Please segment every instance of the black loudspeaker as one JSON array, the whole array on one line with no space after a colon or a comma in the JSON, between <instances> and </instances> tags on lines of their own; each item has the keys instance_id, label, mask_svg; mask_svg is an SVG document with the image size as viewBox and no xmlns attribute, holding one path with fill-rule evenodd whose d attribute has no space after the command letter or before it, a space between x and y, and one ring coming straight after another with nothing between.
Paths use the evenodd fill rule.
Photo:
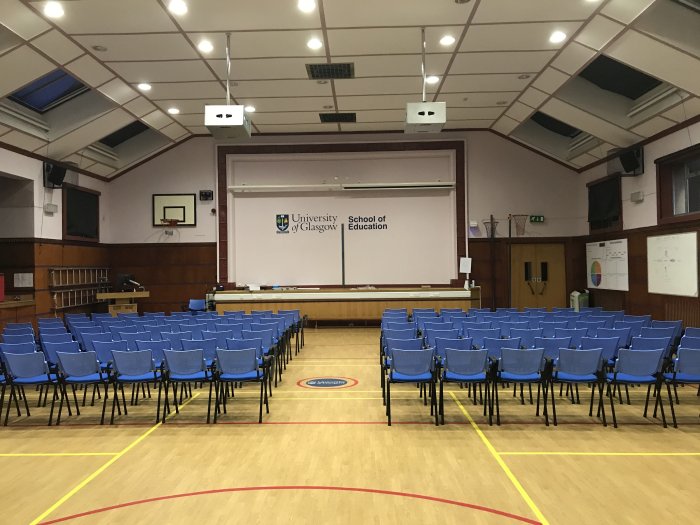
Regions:
<instances>
[{"instance_id":1,"label":"black loudspeaker","mask_svg":"<svg viewBox=\"0 0 700 525\"><path fill-rule=\"evenodd\" d=\"M625 151L621 153L619 159L625 173L636 173L642 165L643 160L642 158L642 152L641 148L639 149L634 149Z\"/></svg>"},{"instance_id":2,"label":"black loudspeaker","mask_svg":"<svg viewBox=\"0 0 700 525\"><path fill-rule=\"evenodd\" d=\"M44 187L49 188L60 188L62 185L67 172L66 168L46 162L44 162L43 169Z\"/></svg>"}]
</instances>

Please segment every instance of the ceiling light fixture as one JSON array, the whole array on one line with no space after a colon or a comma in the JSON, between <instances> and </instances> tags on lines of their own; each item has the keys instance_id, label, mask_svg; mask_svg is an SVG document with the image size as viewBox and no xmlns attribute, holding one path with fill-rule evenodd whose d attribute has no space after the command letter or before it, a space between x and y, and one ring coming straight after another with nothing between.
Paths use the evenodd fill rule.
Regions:
<instances>
[{"instance_id":1,"label":"ceiling light fixture","mask_svg":"<svg viewBox=\"0 0 700 525\"><path fill-rule=\"evenodd\" d=\"M562 31L556 30L550 35L549 39L550 43L557 44L563 42L567 37L566 33Z\"/></svg>"},{"instance_id":2,"label":"ceiling light fixture","mask_svg":"<svg viewBox=\"0 0 700 525\"><path fill-rule=\"evenodd\" d=\"M198 43L197 48L203 53L211 53L214 49L213 45L209 40L203 39Z\"/></svg>"},{"instance_id":3,"label":"ceiling light fixture","mask_svg":"<svg viewBox=\"0 0 700 525\"><path fill-rule=\"evenodd\" d=\"M445 35L440 39L439 43L444 46L449 46L455 43L456 39L453 36L449 35Z\"/></svg>"},{"instance_id":4,"label":"ceiling light fixture","mask_svg":"<svg viewBox=\"0 0 700 525\"><path fill-rule=\"evenodd\" d=\"M530 78L530 75L528 74L522 74L518 76L518 79L525 80Z\"/></svg>"},{"instance_id":5,"label":"ceiling light fixture","mask_svg":"<svg viewBox=\"0 0 700 525\"><path fill-rule=\"evenodd\" d=\"M140 91L146 92L151 90L152 88L152 86L148 83L139 83L138 86L137 86Z\"/></svg>"},{"instance_id":6,"label":"ceiling light fixture","mask_svg":"<svg viewBox=\"0 0 700 525\"><path fill-rule=\"evenodd\" d=\"M168 108L167 112L172 115L176 115L180 113L180 111L179 109L175 107L170 107L172 108Z\"/></svg>"},{"instance_id":7,"label":"ceiling light fixture","mask_svg":"<svg viewBox=\"0 0 700 525\"><path fill-rule=\"evenodd\" d=\"M314 11L316 7L316 3L315 0L298 0L297 6L299 10L305 13L310 13Z\"/></svg>"},{"instance_id":8,"label":"ceiling light fixture","mask_svg":"<svg viewBox=\"0 0 700 525\"><path fill-rule=\"evenodd\" d=\"M426 82L427 83L432 85L437 83L440 81L440 77L435 75L430 75L432 76L427 76L425 80Z\"/></svg>"},{"instance_id":9,"label":"ceiling light fixture","mask_svg":"<svg viewBox=\"0 0 700 525\"><path fill-rule=\"evenodd\" d=\"M496 104L502 106L502 105L506 105L509 103L505 100L500 100L496 102Z\"/></svg>"},{"instance_id":10,"label":"ceiling light fixture","mask_svg":"<svg viewBox=\"0 0 700 525\"><path fill-rule=\"evenodd\" d=\"M187 5L184 0L170 0L168 6L168 10L173 14L178 16L185 15L188 11Z\"/></svg>"},{"instance_id":11,"label":"ceiling light fixture","mask_svg":"<svg viewBox=\"0 0 700 525\"><path fill-rule=\"evenodd\" d=\"M108 48L106 46L98 45L94 45L90 47L97 52L104 52L108 51Z\"/></svg>"},{"instance_id":12,"label":"ceiling light fixture","mask_svg":"<svg viewBox=\"0 0 700 525\"><path fill-rule=\"evenodd\" d=\"M323 80L323 79L321 80L317 80L317 84L321 84L321 85L329 83L328 82L328 80Z\"/></svg>"},{"instance_id":13,"label":"ceiling light fixture","mask_svg":"<svg viewBox=\"0 0 700 525\"><path fill-rule=\"evenodd\" d=\"M244 111L248 113L252 113L256 111L256 110L255 106L249 105L248 105L244 107Z\"/></svg>"},{"instance_id":14,"label":"ceiling light fixture","mask_svg":"<svg viewBox=\"0 0 700 525\"><path fill-rule=\"evenodd\" d=\"M307 43L307 47L313 50L317 50L323 47L323 44L321 40L315 37L310 39Z\"/></svg>"},{"instance_id":15,"label":"ceiling light fixture","mask_svg":"<svg viewBox=\"0 0 700 525\"><path fill-rule=\"evenodd\" d=\"M54 1L48 1L45 5L43 12L49 18L60 18L64 16L64 10L60 2Z\"/></svg>"}]
</instances>

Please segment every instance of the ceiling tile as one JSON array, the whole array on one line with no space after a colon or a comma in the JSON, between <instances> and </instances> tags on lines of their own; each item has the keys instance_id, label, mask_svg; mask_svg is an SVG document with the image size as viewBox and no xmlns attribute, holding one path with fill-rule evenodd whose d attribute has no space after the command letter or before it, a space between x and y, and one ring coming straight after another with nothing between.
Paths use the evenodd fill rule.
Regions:
<instances>
[{"instance_id":1,"label":"ceiling tile","mask_svg":"<svg viewBox=\"0 0 700 525\"><path fill-rule=\"evenodd\" d=\"M585 153L579 156L568 160L569 163L573 164L578 167L584 167L598 160L596 157L587 153Z\"/></svg>"},{"instance_id":2,"label":"ceiling tile","mask_svg":"<svg viewBox=\"0 0 700 525\"><path fill-rule=\"evenodd\" d=\"M240 80L290 79L308 79L306 64L327 63L326 57L320 57L296 58L269 58L239 59L231 61L231 71L230 78L235 81ZM226 79L226 61L221 59L207 61L221 81Z\"/></svg>"},{"instance_id":3,"label":"ceiling tile","mask_svg":"<svg viewBox=\"0 0 700 525\"><path fill-rule=\"evenodd\" d=\"M357 122L361 123L384 122L405 122L406 114L405 109L397 109L393 110L379 110L357 111Z\"/></svg>"},{"instance_id":4,"label":"ceiling tile","mask_svg":"<svg viewBox=\"0 0 700 525\"><path fill-rule=\"evenodd\" d=\"M595 51L576 42L572 41L560 52L556 59L552 62L552 66L573 76L580 69L590 60L596 55Z\"/></svg>"},{"instance_id":5,"label":"ceiling tile","mask_svg":"<svg viewBox=\"0 0 700 525\"><path fill-rule=\"evenodd\" d=\"M112 34L75 36L76 40L90 51L93 46L98 45L106 47L108 51L100 52L93 51L99 60L108 62L113 61L141 61L190 59L199 58L192 46L183 35L175 33L168 33L164 34Z\"/></svg>"},{"instance_id":6,"label":"ceiling tile","mask_svg":"<svg viewBox=\"0 0 700 525\"><path fill-rule=\"evenodd\" d=\"M453 107L477 107L500 106L506 107L512 103L519 94L519 92L487 92L481 93L477 92L465 93L443 93L441 92L435 101L443 101L447 103L448 110Z\"/></svg>"},{"instance_id":7,"label":"ceiling tile","mask_svg":"<svg viewBox=\"0 0 700 525\"><path fill-rule=\"evenodd\" d=\"M421 33L419 27L403 27L401 28L378 28L338 29L328 31L329 46L332 56L344 55L403 54L418 54L422 52L420 43Z\"/></svg>"},{"instance_id":8,"label":"ceiling tile","mask_svg":"<svg viewBox=\"0 0 700 525\"><path fill-rule=\"evenodd\" d=\"M203 112L196 112L198 113L184 114L174 115L173 118L175 120L185 127L196 126L203 126L204 122L204 117Z\"/></svg>"},{"instance_id":9,"label":"ceiling tile","mask_svg":"<svg viewBox=\"0 0 700 525\"><path fill-rule=\"evenodd\" d=\"M631 23L634 19L646 10L649 6L653 4L655 0L610 0L602 10L602 13L623 23L627 24Z\"/></svg>"},{"instance_id":10,"label":"ceiling tile","mask_svg":"<svg viewBox=\"0 0 700 525\"><path fill-rule=\"evenodd\" d=\"M374 109L405 109L408 102L416 102L420 99L414 95L379 95L375 96L347 96L337 97L339 111L346 111L365 110Z\"/></svg>"},{"instance_id":11,"label":"ceiling tile","mask_svg":"<svg viewBox=\"0 0 700 525\"><path fill-rule=\"evenodd\" d=\"M660 117L655 117L631 129L632 132L644 137L650 137L674 125L673 121Z\"/></svg>"},{"instance_id":12,"label":"ceiling tile","mask_svg":"<svg viewBox=\"0 0 700 525\"><path fill-rule=\"evenodd\" d=\"M321 24L318 8L311 13L304 13L296 8L296 1L288 1L276 2L272 5L261 4L259 0L237 0L233 2L229 0L197 0L191 3L186 17L179 17L178 21L185 31L228 31L274 29L287 29L320 28Z\"/></svg>"},{"instance_id":13,"label":"ceiling tile","mask_svg":"<svg viewBox=\"0 0 700 525\"><path fill-rule=\"evenodd\" d=\"M204 134L205 135L211 134L207 127L201 126L188 126L187 129L193 134L200 135Z\"/></svg>"},{"instance_id":14,"label":"ceiling tile","mask_svg":"<svg viewBox=\"0 0 700 525\"><path fill-rule=\"evenodd\" d=\"M329 132L337 132L338 130L337 124L327 124L289 124L285 125L279 124L265 125L257 127L261 133L284 133L315 132L319 133L322 132L326 133Z\"/></svg>"},{"instance_id":15,"label":"ceiling tile","mask_svg":"<svg viewBox=\"0 0 700 525\"><path fill-rule=\"evenodd\" d=\"M133 121L133 116L126 112L120 109L115 110L103 115L72 131L55 140L51 144L51 154L60 158L79 151L91 144L128 124Z\"/></svg>"},{"instance_id":16,"label":"ceiling tile","mask_svg":"<svg viewBox=\"0 0 700 525\"><path fill-rule=\"evenodd\" d=\"M156 110L142 117L142 120L155 129L160 129L172 123L172 119L162 111Z\"/></svg>"},{"instance_id":17,"label":"ceiling tile","mask_svg":"<svg viewBox=\"0 0 700 525\"><path fill-rule=\"evenodd\" d=\"M678 122L683 122L700 114L700 98L693 98L685 101L664 113L663 116Z\"/></svg>"},{"instance_id":18,"label":"ceiling tile","mask_svg":"<svg viewBox=\"0 0 700 525\"><path fill-rule=\"evenodd\" d=\"M354 0L350 2L343 0L325 0L324 5L325 18L328 27L395 26L424 26L447 25L457 23L466 23L474 3L458 4L451 2L427 2L423 0L382 0L378 2L374 0Z\"/></svg>"},{"instance_id":19,"label":"ceiling tile","mask_svg":"<svg viewBox=\"0 0 700 525\"><path fill-rule=\"evenodd\" d=\"M116 2L112 0L76 0L63 2L65 14L62 18L52 20L68 34L97 33L127 33L175 31L176 27L172 22L166 10L160 6L158 2L139 0L120 0ZM32 5L40 11L43 7L44 1L31 1Z\"/></svg>"},{"instance_id":20,"label":"ceiling tile","mask_svg":"<svg viewBox=\"0 0 700 525\"><path fill-rule=\"evenodd\" d=\"M493 123L493 120L487 120L473 119L471 120L448 120L445 126L445 129L486 129L490 128Z\"/></svg>"},{"instance_id":21,"label":"ceiling tile","mask_svg":"<svg viewBox=\"0 0 700 525\"><path fill-rule=\"evenodd\" d=\"M25 6L18 0L2 0L0 3L0 20L2 20L2 24L20 36L25 39L30 39L43 32L51 28L51 26L33 10Z\"/></svg>"},{"instance_id":22,"label":"ceiling tile","mask_svg":"<svg viewBox=\"0 0 700 525\"><path fill-rule=\"evenodd\" d=\"M522 102L534 108L538 108L548 97L549 95L533 87L530 87L522 93L519 99Z\"/></svg>"},{"instance_id":23,"label":"ceiling tile","mask_svg":"<svg viewBox=\"0 0 700 525\"><path fill-rule=\"evenodd\" d=\"M85 55L66 65L65 68L89 86L98 86L113 78L114 74L89 55Z\"/></svg>"},{"instance_id":24,"label":"ceiling tile","mask_svg":"<svg viewBox=\"0 0 700 525\"><path fill-rule=\"evenodd\" d=\"M261 113L256 111L251 117L252 121L256 126L260 124L264 125L273 124L315 124L320 123L319 112L302 112L304 111L282 113L284 112L268 113ZM328 110L329 112L333 112L332 110Z\"/></svg>"},{"instance_id":25,"label":"ceiling tile","mask_svg":"<svg viewBox=\"0 0 700 525\"><path fill-rule=\"evenodd\" d=\"M2 125L0 123L0 136L1 136L6 133L10 131L10 128Z\"/></svg>"},{"instance_id":26,"label":"ceiling tile","mask_svg":"<svg viewBox=\"0 0 700 525\"><path fill-rule=\"evenodd\" d=\"M40 148L45 148L47 141L19 131L13 130L0 137L0 142L2 142L29 151L33 151Z\"/></svg>"},{"instance_id":27,"label":"ceiling tile","mask_svg":"<svg viewBox=\"0 0 700 525\"><path fill-rule=\"evenodd\" d=\"M325 59L326 53L325 46L318 50L313 50L307 47L307 43L310 38L315 37L323 41L323 34L320 29L304 31L255 31L235 32L231 34L231 59L277 57L320 57ZM204 37L214 44L214 50L206 56L211 60L225 60L226 42L224 33L188 33L188 37L194 42L198 42Z\"/></svg>"},{"instance_id":28,"label":"ceiling tile","mask_svg":"<svg viewBox=\"0 0 700 525\"><path fill-rule=\"evenodd\" d=\"M545 21L570 20L586 20L598 6L600 2L592 1L585 2L581 1L575 2L556 0L529 0L525 1L501 0L490 0L480 3L472 22L476 24L487 23L510 22Z\"/></svg>"},{"instance_id":29,"label":"ceiling tile","mask_svg":"<svg viewBox=\"0 0 700 525\"><path fill-rule=\"evenodd\" d=\"M498 73L528 73L539 72L551 59L557 51L527 51L525 52L488 52L458 53L450 70L450 74Z\"/></svg>"},{"instance_id":30,"label":"ceiling tile","mask_svg":"<svg viewBox=\"0 0 700 525\"><path fill-rule=\"evenodd\" d=\"M320 84L313 80L282 80L278 81L266 80L259 81L240 81L232 89L232 96L253 98L260 97L278 97L285 96L289 97L300 96L329 96L332 94L330 82L324 84Z\"/></svg>"},{"instance_id":31,"label":"ceiling tile","mask_svg":"<svg viewBox=\"0 0 700 525\"><path fill-rule=\"evenodd\" d=\"M159 61L142 62L110 62L108 65L118 74L127 81L132 83L149 82L171 82L192 81L215 80L214 76L202 60L183 60L158 62Z\"/></svg>"},{"instance_id":32,"label":"ceiling tile","mask_svg":"<svg viewBox=\"0 0 700 525\"><path fill-rule=\"evenodd\" d=\"M567 81L572 77L551 67L549 67L531 84L536 88L547 93L553 93Z\"/></svg>"},{"instance_id":33,"label":"ceiling tile","mask_svg":"<svg viewBox=\"0 0 700 525\"><path fill-rule=\"evenodd\" d=\"M504 135L508 135L521 123L505 115L499 119L492 125L492 129Z\"/></svg>"},{"instance_id":34,"label":"ceiling tile","mask_svg":"<svg viewBox=\"0 0 700 525\"><path fill-rule=\"evenodd\" d=\"M528 50L549 50L561 48L563 44L553 44L549 42L549 35L556 30L561 30L571 36L580 26L580 22L545 22L543 23L503 24L487 25L474 25L470 26L460 48L460 52L511 50L519 51Z\"/></svg>"},{"instance_id":35,"label":"ceiling tile","mask_svg":"<svg viewBox=\"0 0 700 525\"><path fill-rule=\"evenodd\" d=\"M247 105L247 104L254 105L257 111L267 112L307 111L330 111L334 110L334 101L331 95L325 97L271 97L267 98L249 97L240 97L239 103ZM323 106L331 106L330 109Z\"/></svg>"},{"instance_id":36,"label":"ceiling tile","mask_svg":"<svg viewBox=\"0 0 700 525\"><path fill-rule=\"evenodd\" d=\"M44 58L39 54L25 45L1 56L0 57L0 72L12 72L12 74L0 73L0 97L6 96L41 76L54 70L56 66Z\"/></svg>"},{"instance_id":37,"label":"ceiling tile","mask_svg":"<svg viewBox=\"0 0 700 525\"><path fill-rule=\"evenodd\" d=\"M120 79L116 78L99 87L98 90L106 96L118 104L122 105L137 97L138 93L127 84Z\"/></svg>"},{"instance_id":38,"label":"ceiling tile","mask_svg":"<svg viewBox=\"0 0 700 525\"><path fill-rule=\"evenodd\" d=\"M447 108L447 115L448 121L453 120L494 120L500 116L505 111L506 107L496 107L492 108Z\"/></svg>"},{"instance_id":39,"label":"ceiling tile","mask_svg":"<svg viewBox=\"0 0 700 525\"><path fill-rule=\"evenodd\" d=\"M161 134L162 133L173 140L175 140L183 136L189 134L188 132L184 127L177 123L173 122L173 123L159 130Z\"/></svg>"},{"instance_id":40,"label":"ceiling tile","mask_svg":"<svg viewBox=\"0 0 700 525\"><path fill-rule=\"evenodd\" d=\"M72 41L56 30L52 30L31 41L31 44L60 64L64 64L84 54L84 51Z\"/></svg>"},{"instance_id":41,"label":"ceiling tile","mask_svg":"<svg viewBox=\"0 0 700 525\"><path fill-rule=\"evenodd\" d=\"M155 106L149 101L142 97L133 100L124 105L124 108L136 115L136 116L141 117L146 114L154 110Z\"/></svg>"},{"instance_id":42,"label":"ceiling tile","mask_svg":"<svg viewBox=\"0 0 700 525\"><path fill-rule=\"evenodd\" d=\"M405 124L404 120L394 122L385 122L355 123L345 123L341 124L341 130L346 133L351 132L365 132L374 131L378 132L395 131L399 131L403 132Z\"/></svg>"},{"instance_id":43,"label":"ceiling tile","mask_svg":"<svg viewBox=\"0 0 700 525\"><path fill-rule=\"evenodd\" d=\"M107 176L116 171L114 167L103 165L105 164L96 163L89 167L89 171L97 175L102 176Z\"/></svg>"},{"instance_id":44,"label":"ceiling tile","mask_svg":"<svg viewBox=\"0 0 700 525\"><path fill-rule=\"evenodd\" d=\"M224 101L226 93L225 89L219 81L213 81L209 82L205 81L203 82L153 83L152 88L148 96L153 100L176 99L218 98Z\"/></svg>"},{"instance_id":45,"label":"ceiling tile","mask_svg":"<svg viewBox=\"0 0 700 525\"><path fill-rule=\"evenodd\" d=\"M670 47L654 39L633 30L629 30L610 46L606 52L610 56L650 75L663 80L696 95L700 95L700 60Z\"/></svg>"},{"instance_id":46,"label":"ceiling tile","mask_svg":"<svg viewBox=\"0 0 700 525\"><path fill-rule=\"evenodd\" d=\"M334 58L332 62L354 62L355 77L406 76L420 75L421 69L421 55L386 55L364 56L346 56ZM451 54L426 54L426 66L427 74L443 75L450 58Z\"/></svg>"},{"instance_id":47,"label":"ceiling tile","mask_svg":"<svg viewBox=\"0 0 700 525\"><path fill-rule=\"evenodd\" d=\"M514 119L522 122L526 120L535 110L535 109L520 102L517 102L506 111L506 115Z\"/></svg>"},{"instance_id":48,"label":"ceiling tile","mask_svg":"<svg viewBox=\"0 0 700 525\"><path fill-rule=\"evenodd\" d=\"M521 91L531 81L530 77L521 79L518 74L494 74L472 75L450 75L445 80L441 91L448 93L461 92L512 91Z\"/></svg>"},{"instance_id":49,"label":"ceiling tile","mask_svg":"<svg viewBox=\"0 0 700 525\"><path fill-rule=\"evenodd\" d=\"M414 94L421 97L422 87L422 79L419 75L414 77L387 77L383 78L379 77L347 79L334 80L337 95L341 96L348 95L400 94ZM437 85L426 85L426 93L434 93L436 89Z\"/></svg>"},{"instance_id":50,"label":"ceiling tile","mask_svg":"<svg viewBox=\"0 0 700 525\"><path fill-rule=\"evenodd\" d=\"M596 50L600 50L605 46L624 29L624 26L603 16L597 15L589 22L575 38L575 41L585 45Z\"/></svg>"}]
</instances>

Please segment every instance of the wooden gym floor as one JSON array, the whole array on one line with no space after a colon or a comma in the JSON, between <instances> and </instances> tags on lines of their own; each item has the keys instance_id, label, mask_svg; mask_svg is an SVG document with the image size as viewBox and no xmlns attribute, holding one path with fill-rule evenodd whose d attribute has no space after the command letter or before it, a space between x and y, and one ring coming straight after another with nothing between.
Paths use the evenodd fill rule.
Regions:
<instances>
[{"instance_id":1,"label":"wooden gym floor","mask_svg":"<svg viewBox=\"0 0 700 525\"><path fill-rule=\"evenodd\" d=\"M163 425L153 425L155 397L129 409L114 426L99 426L99 405L84 408L80 417L65 417L60 427L44 427L49 408L32 408L32 417L17 417L13 407L8 428L0 428L0 522L9 524L44 523L108 524L263 523L450 523L653 524L668 520L694 522L700 511L697 474L700 469L700 401L694 388L680 389L679 429L663 429L659 420L641 418L644 389L632 389L632 405L618 405L619 429L607 428L588 415L588 391L577 406L558 396L559 426L546 428L530 404L521 405L510 390L500 390L502 426L491 428L463 389L449 387L445 403L446 426L436 428L414 385L392 388L394 425L387 428L379 390L378 329L307 329L305 349L288 366L281 385L273 393L264 425L257 425L257 392L253 384L238 392L218 425L205 425L207 389L197 390L184 408ZM310 377L340 377L357 379L357 385L341 389L308 389L296 383Z\"/></svg>"}]
</instances>

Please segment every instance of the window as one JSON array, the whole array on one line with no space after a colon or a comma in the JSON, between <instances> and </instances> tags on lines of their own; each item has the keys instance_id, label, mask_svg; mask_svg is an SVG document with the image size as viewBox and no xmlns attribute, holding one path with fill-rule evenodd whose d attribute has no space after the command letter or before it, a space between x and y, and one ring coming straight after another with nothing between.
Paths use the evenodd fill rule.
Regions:
<instances>
[{"instance_id":1,"label":"window","mask_svg":"<svg viewBox=\"0 0 700 525\"><path fill-rule=\"evenodd\" d=\"M635 100L660 85L662 82L641 72L604 55L600 55L580 73L579 77L583 78L603 89L620 95L632 100Z\"/></svg>"},{"instance_id":2,"label":"window","mask_svg":"<svg viewBox=\"0 0 700 525\"><path fill-rule=\"evenodd\" d=\"M66 184L63 184L63 236L64 240L99 241L99 202L100 193L95 191Z\"/></svg>"},{"instance_id":3,"label":"window","mask_svg":"<svg viewBox=\"0 0 700 525\"><path fill-rule=\"evenodd\" d=\"M8 96L9 99L30 109L39 113L43 113L89 90L89 88L62 70L58 69L35 80L26 86Z\"/></svg>"},{"instance_id":4,"label":"window","mask_svg":"<svg viewBox=\"0 0 700 525\"><path fill-rule=\"evenodd\" d=\"M700 145L696 145L686 149L656 160L657 168L657 191L658 219L660 224L696 220L700 219Z\"/></svg>"},{"instance_id":5,"label":"window","mask_svg":"<svg viewBox=\"0 0 700 525\"><path fill-rule=\"evenodd\" d=\"M620 175L616 175L588 183L588 221L591 232L597 232L618 231L622 229L621 183Z\"/></svg>"}]
</instances>

